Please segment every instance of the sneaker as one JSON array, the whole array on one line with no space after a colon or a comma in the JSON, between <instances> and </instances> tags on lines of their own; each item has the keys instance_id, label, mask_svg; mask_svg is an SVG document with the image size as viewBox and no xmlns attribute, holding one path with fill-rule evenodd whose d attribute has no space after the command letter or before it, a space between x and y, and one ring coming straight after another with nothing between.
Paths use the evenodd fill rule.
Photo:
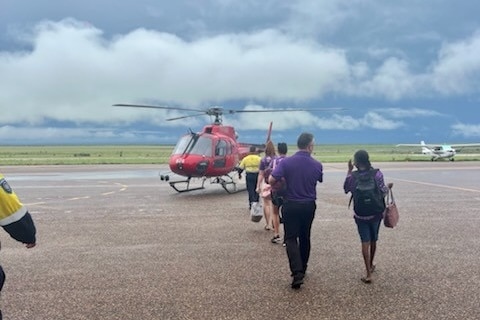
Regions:
<instances>
[{"instance_id":1,"label":"sneaker","mask_svg":"<svg viewBox=\"0 0 480 320\"><path fill-rule=\"evenodd\" d=\"M274 236L271 240L272 243L277 244L281 242L280 236L279 235L275 235L277 236Z\"/></svg>"},{"instance_id":2,"label":"sneaker","mask_svg":"<svg viewBox=\"0 0 480 320\"><path fill-rule=\"evenodd\" d=\"M294 289L300 289L301 286L304 282L304 274L298 274L294 276L293 279L291 286Z\"/></svg>"}]
</instances>

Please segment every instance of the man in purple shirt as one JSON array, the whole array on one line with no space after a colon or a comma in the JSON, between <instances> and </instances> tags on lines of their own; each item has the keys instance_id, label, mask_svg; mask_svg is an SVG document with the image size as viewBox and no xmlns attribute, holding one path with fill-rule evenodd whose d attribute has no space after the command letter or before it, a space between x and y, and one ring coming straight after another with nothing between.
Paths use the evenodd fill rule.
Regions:
<instances>
[{"instance_id":1,"label":"man in purple shirt","mask_svg":"<svg viewBox=\"0 0 480 320\"><path fill-rule=\"evenodd\" d=\"M299 289L303 282L309 258L311 244L310 240L311 228L316 209L316 200L317 196L316 189L317 182L323 182L323 168L322 164L311 156L314 146L314 136L310 133L303 133L298 137L297 144L298 150L294 155L286 158L277 165L269 177L269 182L272 186L278 181L284 179L287 187L284 198L282 213L284 228L284 239L291 272L293 279L291 287L295 289Z\"/></svg>"}]
</instances>

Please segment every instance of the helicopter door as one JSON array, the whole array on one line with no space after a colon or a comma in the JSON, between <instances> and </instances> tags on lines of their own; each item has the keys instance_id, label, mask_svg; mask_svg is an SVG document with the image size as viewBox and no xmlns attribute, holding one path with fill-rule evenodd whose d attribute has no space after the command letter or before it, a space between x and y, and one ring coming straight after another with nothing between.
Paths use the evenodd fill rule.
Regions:
<instances>
[{"instance_id":1,"label":"helicopter door","mask_svg":"<svg viewBox=\"0 0 480 320\"><path fill-rule=\"evenodd\" d=\"M226 166L226 156L228 152L228 146L227 142L223 140L219 140L215 148L215 157L213 165L216 168L222 168Z\"/></svg>"}]
</instances>

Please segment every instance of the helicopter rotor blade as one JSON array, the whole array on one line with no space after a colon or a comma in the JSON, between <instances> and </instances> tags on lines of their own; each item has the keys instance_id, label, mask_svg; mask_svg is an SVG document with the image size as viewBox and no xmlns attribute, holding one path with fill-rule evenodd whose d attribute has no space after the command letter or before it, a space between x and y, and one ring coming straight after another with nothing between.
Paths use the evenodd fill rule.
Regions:
<instances>
[{"instance_id":1,"label":"helicopter rotor blade","mask_svg":"<svg viewBox=\"0 0 480 320\"><path fill-rule=\"evenodd\" d=\"M151 109L175 110L184 111L192 111L197 113L193 114L165 119L168 121L170 121L206 115L215 117L214 124L222 124L222 115L225 113L231 114L240 113L261 113L284 112L313 111L336 111L347 110L344 108L310 108L288 109L273 109L251 110L245 110L225 109L221 107L217 106L213 106L205 109L185 108L179 107L173 107L152 105L132 104L113 104L114 107L146 108Z\"/></svg>"},{"instance_id":2,"label":"helicopter rotor blade","mask_svg":"<svg viewBox=\"0 0 480 320\"><path fill-rule=\"evenodd\" d=\"M173 110L192 111L205 113L207 111L200 109L187 108L175 107L158 106L150 105L128 104L115 104L112 106L117 107L123 107L142 108L156 109Z\"/></svg>"},{"instance_id":3,"label":"helicopter rotor blade","mask_svg":"<svg viewBox=\"0 0 480 320\"><path fill-rule=\"evenodd\" d=\"M170 121L182 119L187 118L201 116L205 115L202 113L198 113L200 114L196 114L190 115L182 116L171 118L165 119L166 121Z\"/></svg>"},{"instance_id":4,"label":"helicopter rotor blade","mask_svg":"<svg viewBox=\"0 0 480 320\"><path fill-rule=\"evenodd\" d=\"M273 109L253 110L237 110L229 109L231 110L226 110L229 114L240 113L255 113L276 112L287 112L308 111L337 111L348 110L345 108L303 108L299 109Z\"/></svg>"}]
</instances>

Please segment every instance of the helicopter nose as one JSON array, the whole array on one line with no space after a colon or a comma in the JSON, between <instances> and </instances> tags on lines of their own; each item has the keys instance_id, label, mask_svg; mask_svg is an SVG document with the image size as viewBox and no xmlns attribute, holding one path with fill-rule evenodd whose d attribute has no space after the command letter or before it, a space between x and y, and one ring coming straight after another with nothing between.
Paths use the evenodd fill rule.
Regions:
<instances>
[{"instance_id":1,"label":"helicopter nose","mask_svg":"<svg viewBox=\"0 0 480 320\"><path fill-rule=\"evenodd\" d=\"M183 170L184 166L183 160L181 159L177 159L176 162L176 166L178 170Z\"/></svg>"}]
</instances>

